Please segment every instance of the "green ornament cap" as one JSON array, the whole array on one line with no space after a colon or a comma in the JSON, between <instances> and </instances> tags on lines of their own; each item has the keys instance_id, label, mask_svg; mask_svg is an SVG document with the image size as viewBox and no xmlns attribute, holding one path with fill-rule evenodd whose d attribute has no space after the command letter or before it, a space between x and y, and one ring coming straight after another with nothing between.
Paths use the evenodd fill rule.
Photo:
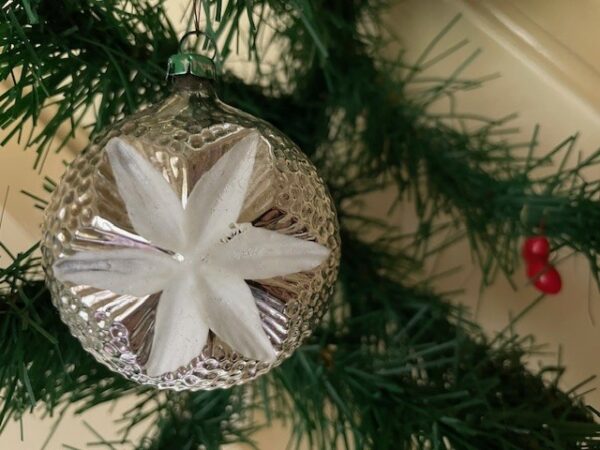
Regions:
<instances>
[{"instance_id":1,"label":"green ornament cap","mask_svg":"<svg viewBox=\"0 0 600 450\"><path fill-rule=\"evenodd\" d=\"M179 53L170 57L168 62L167 77L169 78L177 76L190 75L212 80L216 79L216 68L212 59L205 56L192 53Z\"/></svg>"}]
</instances>

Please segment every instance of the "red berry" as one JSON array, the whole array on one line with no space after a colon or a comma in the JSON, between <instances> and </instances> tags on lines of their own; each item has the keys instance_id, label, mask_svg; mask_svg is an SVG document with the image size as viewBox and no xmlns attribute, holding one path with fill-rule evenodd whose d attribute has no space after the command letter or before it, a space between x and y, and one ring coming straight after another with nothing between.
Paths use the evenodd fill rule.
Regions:
<instances>
[{"instance_id":1,"label":"red berry","mask_svg":"<svg viewBox=\"0 0 600 450\"><path fill-rule=\"evenodd\" d=\"M527 238L524 243L522 249L522 256L526 262L531 263L537 261L547 262L549 258L550 250L550 245L548 239L542 236L536 236Z\"/></svg>"},{"instance_id":2,"label":"red berry","mask_svg":"<svg viewBox=\"0 0 600 450\"><path fill-rule=\"evenodd\" d=\"M544 272L548 264L544 262L538 260L534 260L534 261L528 264L527 267L527 276L530 280L534 281L543 272Z\"/></svg>"},{"instance_id":3,"label":"red berry","mask_svg":"<svg viewBox=\"0 0 600 450\"><path fill-rule=\"evenodd\" d=\"M559 273L554 266L538 261L536 261L528 265L527 270L527 276L533 281L536 288L542 292L548 294L555 294L560 292L562 287L562 281Z\"/></svg>"}]
</instances>

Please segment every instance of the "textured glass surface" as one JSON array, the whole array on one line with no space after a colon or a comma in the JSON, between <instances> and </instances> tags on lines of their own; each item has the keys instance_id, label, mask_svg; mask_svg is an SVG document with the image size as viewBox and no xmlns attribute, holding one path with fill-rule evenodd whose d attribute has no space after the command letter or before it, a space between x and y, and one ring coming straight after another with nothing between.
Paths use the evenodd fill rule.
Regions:
<instances>
[{"instance_id":1,"label":"textured glass surface","mask_svg":"<svg viewBox=\"0 0 600 450\"><path fill-rule=\"evenodd\" d=\"M207 86L189 84L180 88L166 100L117 124L81 154L66 172L54 195L46 213L42 250L44 266L54 302L64 321L86 349L110 368L137 382L173 389L212 389L246 382L267 371L290 355L312 331L324 314L337 276L340 248L336 215L328 192L313 166L291 141L267 123L227 106L212 96ZM245 358L231 349L211 333L207 344L187 366L161 376L151 377L146 374L145 365L151 348L155 315L160 293L142 297L116 294L110 291L58 281L53 274L52 265L58 259L78 252L148 245L133 229L123 201L119 194L105 150L106 143L113 137L120 137L135 146L165 177L183 202L199 178L211 168L220 157L250 131L257 130L263 143L257 153L254 170L238 222L250 222L255 226L319 243L331 251L327 260L314 270L263 280L247 280L261 315L263 327L276 350L277 358L274 363L265 363Z\"/></svg>"}]
</instances>

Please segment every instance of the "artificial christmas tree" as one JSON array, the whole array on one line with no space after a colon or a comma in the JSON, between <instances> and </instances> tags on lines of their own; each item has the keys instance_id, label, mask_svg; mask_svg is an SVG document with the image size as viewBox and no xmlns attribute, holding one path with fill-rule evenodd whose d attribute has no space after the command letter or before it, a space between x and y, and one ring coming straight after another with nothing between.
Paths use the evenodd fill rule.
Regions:
<instances>
[{"instance_id":1,"label":"artificial christmas tree","mask_svg":"<svg viewBox=\"0 0 600 450\"><path fill-rule=\"evenodd\" d=\"M536 169L560 153L522 155L508 142L494 139L495 123L488 123L475 130L454 129L428 115L428 106L446 92L464 87L451 75L426 89L411 91L420 69L437 59L426 51L416 67L382 56L387 37L380 23L386 1L207 1L192 5L203 13L202 30L219 45L215 60L221 70L217 88L223 100L277 127L304 150L327 184L338 212L342 252L340 274L330 312L309 340L284 363L250 384L206 392L160 392L131 382L99 365L72 337L54 309L40 272L35 248L20 254L2 271L0 380L3 388L2 423L24 414L36 405L51 412L76 402L81 411L127 394L139 395L139 406L122 418L128 429L149 418L155 425L137 448L216 448L227 442L251 441L255 412L288 419L293 427L292 446L304 442L313 448L571 449L597 447L600 427L581 400L556 386L562 370L529 371L526 367L527 347L506 332L490 339L456 307L435 292L435 282L414 282L429 252L427 245L443 232L465 233L489 283L498 272L510 276L518 266L521 238L537 234L540 222L552 248L571 247L588 257L593 275L597 277L598 184L582 181L581 172L598 161L598 153L570 168L561 164L555 173L536 176ZM177 51L178 37L164 13L164 3L136 0L7 1L2 7L0 77L11 82L11 89L0 98L0 121L7 130L7 139L16 138L28 120L36 120L45 107L53 108L53 119L38 133L25 138L43 157L60 125L77 127L91 110L95 121L89 130L94 139L115 122L169 96L163 63ZM411 197L419 223L416 233L407 236L385 221L370 217L355 205L370 192L391 187L397 191L399 201ZM227 57L237 48L246 49L255 68L252 79L244 80L227 71ZM278 57L265 60L266 47L259 37L268 32L268 41L278 44ZM129 142L113 141L115 148L142 149ZM248 37L241 32L246 22L250 29Z\"/></svg>"}]
</instances>

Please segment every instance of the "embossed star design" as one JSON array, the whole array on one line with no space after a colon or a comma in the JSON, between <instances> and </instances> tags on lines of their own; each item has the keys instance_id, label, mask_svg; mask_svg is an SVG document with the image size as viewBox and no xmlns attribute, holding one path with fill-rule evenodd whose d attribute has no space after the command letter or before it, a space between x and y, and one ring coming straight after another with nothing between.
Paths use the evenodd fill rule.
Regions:
<instances>
[{"instance_id":1,"label":"embossed star design","mask_svg":"<svg viewBox=\"0 0 600 450\"><path fill-rule=\"evenodd\" d=\"M256 132L251 132L232 147L199 179L185 201L181 200L161 173L134 148L119 137L111 139L105 149L120 193L135 232L151 244L145 247L90 251L81 251L57 260L52 267L56 276L60 281L109 290L118 294L141 297L160 292L155 321L153 342L146 366L147 375L158 376L186 365L201 352L206 343L210 330L233 349L248 358L269 362L276 360L276 352L264 331L258 309L246 280L261 280L314 269L327 259L329 251L325 246L238 221L253 170L260 137Z\"/></svg>"}]
</instances>

